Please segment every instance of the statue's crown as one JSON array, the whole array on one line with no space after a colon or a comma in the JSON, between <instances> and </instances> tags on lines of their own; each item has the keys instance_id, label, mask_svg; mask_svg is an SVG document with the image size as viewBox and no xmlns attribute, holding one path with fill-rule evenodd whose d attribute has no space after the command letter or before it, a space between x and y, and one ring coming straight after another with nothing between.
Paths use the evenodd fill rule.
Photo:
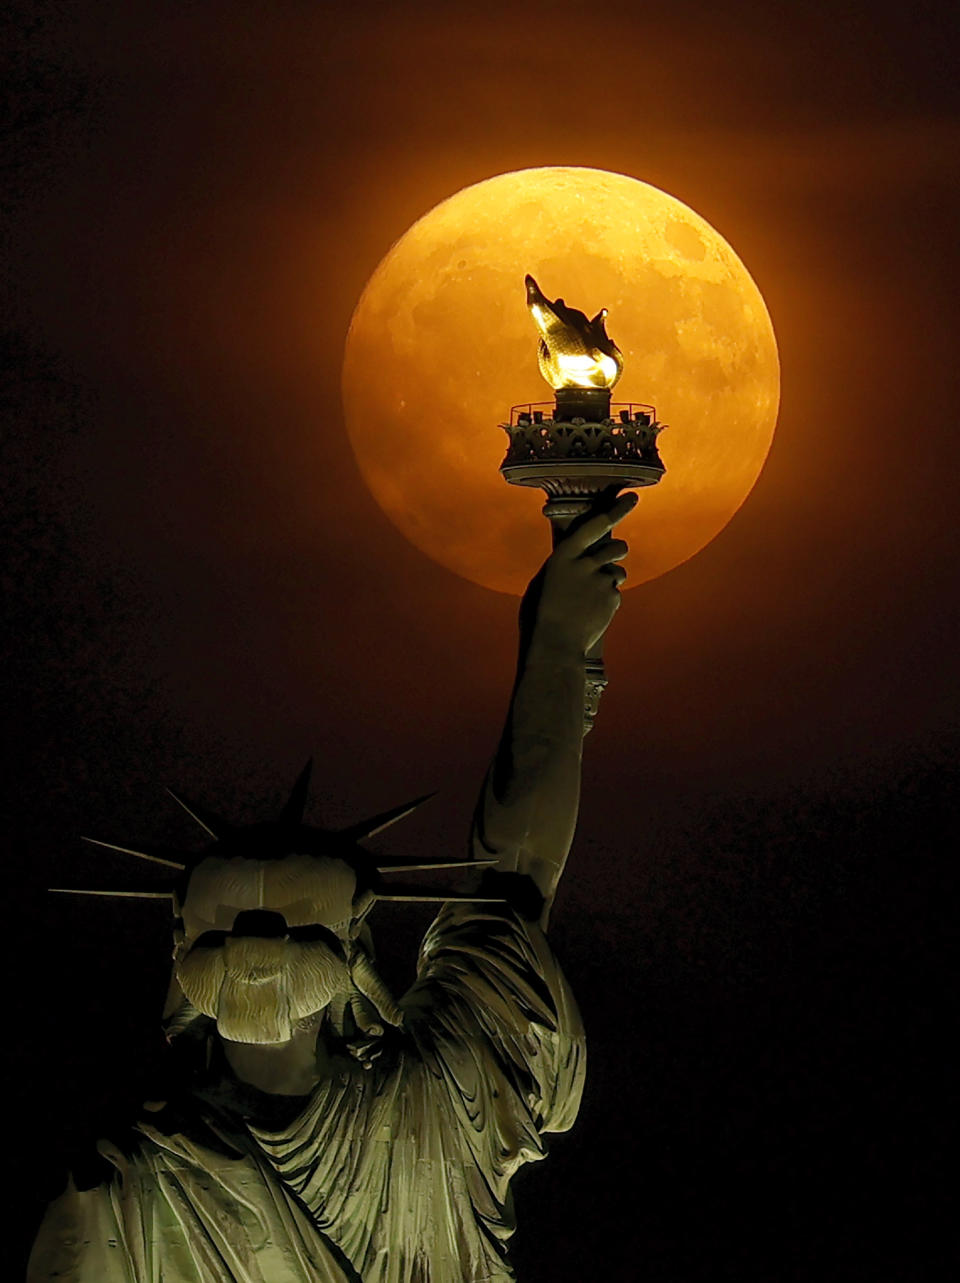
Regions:
<instances>
[{"instance_id":1,"label":"statue's crown","mask_svg":"<svg viewBox=\"0 0 960 1283\"><path fill-rule=\"evenodd\" d=\"M356 903L366 912L375 900L416 902L481 901L501 898L430 890L411 884L398 884L384 880L384 875L434 870L483 869L496 861L425 859L418 857L387 857L367 851L360 843L381 833L414 811L434 794L427 794L340 829L326 829L304 825L303 817L309 792L312 761L307 762L276 820L237 827L200 804L172 790L166 790L213 841L197 853L148 844L129 845L83 837L86 842L173 870L176 876L166 889L131 888L113 889L66 887L48 888L52 892L114 898L169 900L173 906L182 901L193 870L210 857L251 859L262 862L280 861L299 854L326 857L347 863L356 876Z\"/></svg>"}]
</instances>

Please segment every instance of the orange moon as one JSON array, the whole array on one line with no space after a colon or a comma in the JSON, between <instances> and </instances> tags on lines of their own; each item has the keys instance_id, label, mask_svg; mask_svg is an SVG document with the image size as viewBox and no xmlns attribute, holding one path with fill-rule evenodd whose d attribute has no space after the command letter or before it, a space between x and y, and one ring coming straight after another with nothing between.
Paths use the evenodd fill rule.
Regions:
<instances>
[{"instance_id":1,"label":"orange moon","mask_svg":"<svg viewBox=\"0 0 960 1283\"><path fill-rule=\"evenodd\" d=\"M761 294L737 254L705 220L677 199L630 176L581 167L547 167L505 173L465 188L426 213L388 250L363 291L350 324L342 370L342 393L347 430L363 477L384 512L411 543L449 570L494 590L520 594L550 545L548 525L540 513L543 492L507 485L498 473L508 440L499 427L515 404L553 399L537 368L537 334L525 303L524 275L532 272L546 294L590 314L607 307L607 332L623 352L624 370L613 400L654 403L665 429L658 442L667 473L658 485L641 491L640 503L619 528L631 546L627 587L655 578L695 555L721 531L747 497L761 470L774 432L779 399L779 362L773 328Z\"/></svg>"}]
</instances>

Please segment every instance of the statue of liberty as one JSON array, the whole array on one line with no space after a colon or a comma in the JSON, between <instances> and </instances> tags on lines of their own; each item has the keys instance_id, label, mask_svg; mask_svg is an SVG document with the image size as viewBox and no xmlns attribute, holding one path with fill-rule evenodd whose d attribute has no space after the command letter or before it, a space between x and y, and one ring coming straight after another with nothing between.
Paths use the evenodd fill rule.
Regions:
<instances>
[{"instance_id":1,"label":"statue of liberty","mask_svg":"<svg viewBox=\"0 0 960 1283\"><path fill-rule=\"evenodd\" d=\"M531 584L522 603L518 669L504 731L475 811L469 861L377 858L359 844L410 812L416 802L334 833L303 824L309 772L305 770L277 821L238 828L181 798L209 840L198 856L139 846L118 849L172 866L175 964L164 1019L165 1035L186 1067L163 1101L151 1101L126 1135L100 1140L98 1178L74 1180L47 1211L31 1255L28 1283L443 1283L496 1283L514 1278L506 1248L515 1225L509 1183L520 1165L545 1156L545 1134L568 1130L577 1116L585 1072L584 1036L575 1001L546 940L547 918L573 838L579 803L586 653L605 632L618 606L626 545L609 534L635 503L635 497L607 498L569 529ZM397 1001L378 974L367 915L378 898L432 898L383 881L387 873L459 866L474 880L468 890L444 900L421 944L415 984Z\"/></svg>"}]
</instances>

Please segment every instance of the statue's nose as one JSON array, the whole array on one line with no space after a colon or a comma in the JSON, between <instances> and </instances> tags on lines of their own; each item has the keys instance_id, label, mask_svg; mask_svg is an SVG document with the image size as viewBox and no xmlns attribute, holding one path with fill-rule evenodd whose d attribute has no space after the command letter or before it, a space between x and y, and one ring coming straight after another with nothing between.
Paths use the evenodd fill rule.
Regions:
<instances>
[{"instance_id":1,"label":"statue's nose","mask_svg":"<svg viewBox=\"0 0 960 1283\"><path fill-rule=\"evenodd\" d=\"M282 913L263 909L240 911L234 920L231 934L235 937L275 938L285 936L289 929Z\"/></svg>"}]
</instances>

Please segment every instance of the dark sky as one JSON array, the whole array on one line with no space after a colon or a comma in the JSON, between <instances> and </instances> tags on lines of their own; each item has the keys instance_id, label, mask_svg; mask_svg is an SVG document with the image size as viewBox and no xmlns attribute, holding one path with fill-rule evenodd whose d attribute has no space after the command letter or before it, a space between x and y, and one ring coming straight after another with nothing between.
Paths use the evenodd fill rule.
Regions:
<instances>
[{"instance_id":1,"label":"dark sky","mask_svg":"<svg viewBox=\"0 0 960 1283\"><path fill-rule=\"evenodd\" d=\"M394 852L462 850L473 800L498 734L512 673L516 602L453 577L404 543L365 491L343 432L337 379L349 314L378 259L415 218L465 185L510 169L553 163L607 167L661 186L710 220L746 261L772 313L784 367L781 421L760 483L726 530L690 563L626 596L607 646L612 681L587 756L581 827L551 930L584 1009L592 1053L587 1097L577 1129L516 1183L520 1280L645 1279L653 1283L917 1283L951 1273L935 1241L945 1202L938 1176L941 997L937 977L954 904L945 886L956 730L957 246L960 122L955 5L440 5L130 3L22 5L12 19L5 74L12 106L5 318L10 353L4 440L6 782L12 968L6 994L16 1116L26 1121L9 1159L23 1171L12 1251L22 1259L66 1150L144 1090L169 966L169 928L160 908L50 901L48 884L129 878L127 866L80 847L79 833L176 843L193 839L162 786L179 787L242 819L269 814L310 752L319 762L313 819L340 823L434 788L440 797L395 835ZM424 921L383 909L374 925L400 977Z\"/></svg>"}]
</instances>

